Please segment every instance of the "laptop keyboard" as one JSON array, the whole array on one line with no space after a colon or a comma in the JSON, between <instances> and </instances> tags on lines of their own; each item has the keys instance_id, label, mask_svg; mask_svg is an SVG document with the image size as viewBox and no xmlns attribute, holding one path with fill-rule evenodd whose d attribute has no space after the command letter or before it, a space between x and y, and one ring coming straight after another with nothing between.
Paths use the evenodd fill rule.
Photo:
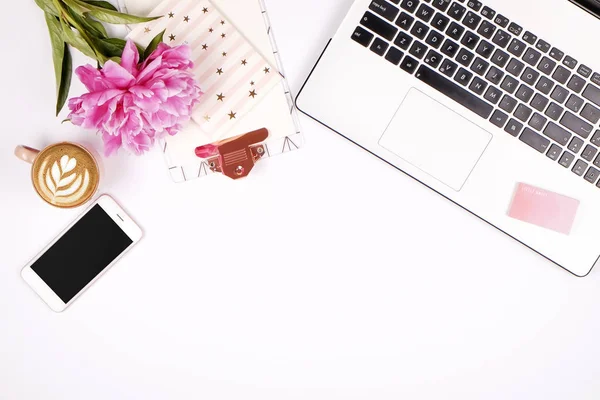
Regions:
<instances>
[{"instance_id":1,"label":"laptop keyboard","mask_svg":"<svg viewBox=\"0 0 600 400\"><path fill-rule=\"evenodd\" d=\"M389 62L455 101L540 153L600 188L600 131L597 125L600 119L600 74L550 44L503 15L475 0L373 0L352 36L353 40Z\"/></svg>"}]
</instances>

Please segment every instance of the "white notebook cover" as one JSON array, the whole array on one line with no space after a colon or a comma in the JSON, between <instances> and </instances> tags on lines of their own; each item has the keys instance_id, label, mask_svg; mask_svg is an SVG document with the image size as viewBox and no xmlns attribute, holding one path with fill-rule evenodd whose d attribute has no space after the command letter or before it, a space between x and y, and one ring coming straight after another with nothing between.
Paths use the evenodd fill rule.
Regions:
<instances>
[{"instance_id":1,"label":"white notebook cover","mask_svg":"<svg viewBox=\"0 0 600 400\"><path fill-rule=\"evenodd\" d=\"M225 137L214 138L203 132L195 122L191 122L184 130L175 136L167 138L161 145L172 179L176 182L182 182L198 178L212 173L207 162L197 157L194 151L196 147L211 143L224 138L233 137L265 127L269 130L269 138L266 143L267 158L300 148L303 141L293 100L287 83L263 0L210 0L213 4L243 34L271 65L275 66L284 79L253 109L230 130ZM125 12L138 15L147 15L160 4L163 0L119 0L120 8ZM266 163L264 158L259 164Z\"/></svg>"}]
</instances>

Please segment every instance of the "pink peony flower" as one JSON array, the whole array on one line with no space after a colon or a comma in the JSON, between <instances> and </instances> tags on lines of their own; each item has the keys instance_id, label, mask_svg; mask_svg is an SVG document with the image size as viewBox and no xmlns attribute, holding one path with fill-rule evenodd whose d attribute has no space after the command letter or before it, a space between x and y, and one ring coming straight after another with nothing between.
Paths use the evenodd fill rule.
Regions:
<instances>
[{"instance_id":1,"label":"pink peony flower","mask_svg":"<svg viewBox=\"0 0 600 400\"><path fill-rule=\"evenodd\" d=\"M123 53L120 65L109 60L100 71L90 65L79 67L75 73L90 92L69 100L70 112L69 118L73 124L88 129L95 129L101 133L105 146L105 154L108 156L123 147L138 155L142 154L153 146L156 140L169 135L175 135L191 117L191 112L202 94L190 70L193 66L190 46L184 45L172 48L164 43L160 44L147 60L139 64L140 57L137 47L132 41L128 41Z\"/></svg>"}]
</instances>

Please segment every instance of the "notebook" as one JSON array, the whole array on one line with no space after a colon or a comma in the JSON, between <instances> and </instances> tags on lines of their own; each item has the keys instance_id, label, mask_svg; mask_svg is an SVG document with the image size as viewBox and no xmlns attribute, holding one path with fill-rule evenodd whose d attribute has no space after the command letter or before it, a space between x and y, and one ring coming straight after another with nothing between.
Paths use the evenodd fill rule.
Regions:
<instances>
[{"instance_id":1,"label":"notebook","mask_svg":"<svg viewBox=\"0 0 600 400\"><path fill-rule=\"evenodd\" d=\"M166 30L165 41L172 45L186 43L192 46L199 83L205 93L192 121L176 136L166 138L161 144L172 180L182 182L208 175L212 172L206 159L199 158L195 150L199 147L263 128L268 128L269 137L264 144L267 158L300 148L303 141L292 96L285 78L263 0L120 0L120 7L125 12L141 15L165 15L162 19L151 23L132 26L130 36L144 46L159 32ZM262 160L261 164L267 165L268 161Z\"/></svg>"}]
</instances>

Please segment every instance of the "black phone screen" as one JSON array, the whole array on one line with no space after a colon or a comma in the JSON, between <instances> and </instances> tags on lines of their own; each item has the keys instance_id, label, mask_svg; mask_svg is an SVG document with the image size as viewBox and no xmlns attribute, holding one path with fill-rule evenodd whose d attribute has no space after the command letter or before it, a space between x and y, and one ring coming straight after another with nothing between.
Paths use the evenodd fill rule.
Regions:
<instances>
[{"instance_id":1,"label":"black phone screen","mask_svg":"<svg viewBox=\"0 0 600 400\"><path fill-rule=\"evenodd\" d=\"M598 0L570 0L571 2L576 4L582 8L598 18L600 18L600 1Z\"/></svg>"},{"instance_id":2,"label":"black phone screen","mask_svg":"<svg viewBox=\"0 0 600 400\"><path fill-rule=\"evenodd\" d=\"M65 304L72 299L134 242L132 241L104 210L101 206L95 205L50 248L31 266L32 270L50 287Z\"/></svg>"}]
</instances>

